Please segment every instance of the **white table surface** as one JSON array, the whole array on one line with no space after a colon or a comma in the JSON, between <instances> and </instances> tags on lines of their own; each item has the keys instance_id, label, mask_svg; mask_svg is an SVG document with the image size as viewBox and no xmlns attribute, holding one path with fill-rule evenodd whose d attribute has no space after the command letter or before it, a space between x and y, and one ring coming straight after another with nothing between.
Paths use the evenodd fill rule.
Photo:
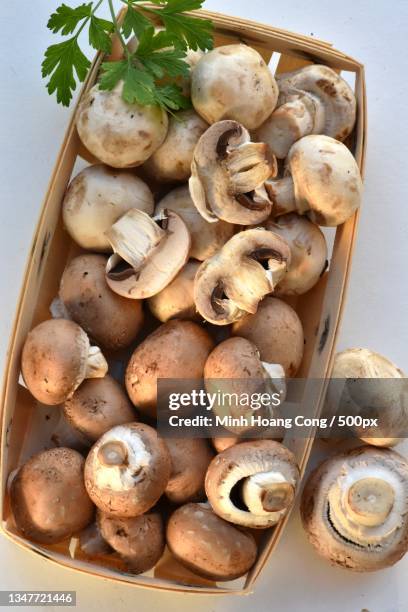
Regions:
<instances>
[{"instance_id":1,"label":"white table surface","mask_svg":"<svg viewBox=\"0 0 408 612\"><path fill-rule=\"evenodd\" d=\"M367 346L384 353L408 371L408 288L406 271L408 259L408 174L407 170L408 136L406 113L408 94L407 59L408 2L401 0L344 0L340 2L292 0L284 2L261 0L207 0L206 8L263 22L326 40L366 64L369 117L369 136L365 196L346 309L338 347ZM371 575L358 575L331 567L317 556L306 541L295 509L285 535L256 585L255 593L244 598L161 594L113 584L74 573L27 554L0 536L0 589L73 589L77 591L77 609L85 611L135 610L142 611L233 611L359 612L364 609L374 612L402 612L408 609L408 556L393 568ZM40 63L43 51L53 38L45 27L48 15L60 3L53 0L21 0L2 3L0 14L2 82L0 92L1 153L0 210L0 276L1 280L0 339L0 365L3 365L8 338L29 246L41 203L70 112L57 105L47 94L40 76Z\"/></svg>"}]
</instances>

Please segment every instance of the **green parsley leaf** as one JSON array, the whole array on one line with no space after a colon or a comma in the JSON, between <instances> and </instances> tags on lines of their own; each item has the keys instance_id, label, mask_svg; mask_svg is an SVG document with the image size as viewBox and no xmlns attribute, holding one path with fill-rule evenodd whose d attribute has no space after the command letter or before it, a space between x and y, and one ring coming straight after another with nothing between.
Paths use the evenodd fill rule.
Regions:
<instances>
[{"instance_id":1,"label":"green parsley leaf","mask_svg":"<svg viewBox=\"0 0 408 612\"><path fill-rule=\"evenodd\" d=\"M151 104L155 104L154 90L155 86L153 77L146 72L137 67L132 64L131 60L127 59L115 62L106 62L102 64L101 69L103 73L99 83L100 90L112 90L121 79L123 83L122 98L130 104L135 103L142 105Z\"/></svg>"},{"instance_id":2,"label":"green parsley leaf","mask_svg":"<svg viewBox=\"0 0 408 612\"><path fill-rule=\"evenodd\" d=\"M114 25L112 22L99 18L92 14L90 21L89 30L89 42L91 46L98 50L104 51L106 53L110 53L112 45L110 34L114 31Z\"/></svg>"},{"instance_id":3,"label":"green parsley leaf","mask_svg":"<svg viewBox=\"0 0 408 612\"><path fill-rule=\"evenodd\" d=\"M156 78L162 79L165 75L172 77L182 76L187 77L190 69L188 64L184 61L185 51L181 49L177 49L168 46L170 41L165 32L154 33L154 27L149 27L144 31L139 40L138 46L134 55L141 63L145 68L149 72Z\"/></svg>"},{"instance_id":4,"label":"green parsley leaf","mask_svg":"<svg viewBox=\"0 0 408 612\"><path fill-rule=\"evenodd\" d=\"M186 109L191 108L191 101L187 97L183 95L182 91L176 84L171 84L160 87L156 87L156 102L161 106L170 112L175 111L182 109Z\"/></svg>"},{"instance_id":5,"label":"green parsley leaf","mask_svg":"<svg viewBox=\"0 0 408 612\"><path fill-rule=\"evenodd\" d=\"M203 50L212 49L213 45L213 39L212 35L213 29L213 25L211 21L204 19L192 17L186 15L174 13L168 13L165 7L158 12L168 34L174 37L176 41L180 41L181 45L195 50L199 49Z\"/></svg>"},{"instance_id":6,"label":"green parsley leaf","mask_svg":"<svg viewBox=\"0 0 408 612\"><path fill-rule=\"evenodd\" d=\"M72 98L72 93L76 88L76 83L74 75L74 68L80 82L84 80L90 66L90 62L83 53L79 47L76 36L67 40L49 47L46 52L44 60L42 64L42 76L45 77L51 75L47 88L50 95L56 91L57 93L57 101L65 106L69 106L69 103Z\"/></svg>"},{"instance_id":7,"label":"green parsley leaf","mask_svg":"<svg viewBox=\"0 0 408 612\"><path fill-rule=\"evenodd\" d=\"M127 11L123 22L122 29L125 37L128 38L133 32L138 38L147 27L151 27L151 22L142 14L136 9L132 7L129 2Z\"/></svg>"},{"instance_id":8,"label":"green parsley leaf","mask_svg":"<svg viewBox=\"0 0 408 612\"><path fill-rule=\"evenodd\" d=\"M54 33L60 32L64 35L68 35L74 31L80 21L90 16L93 2L87 4L83 4L75 8L70 7L64 4L57 8L56 12L51 15L47 24L47 27Z\"/></svg>"}]
</instances>

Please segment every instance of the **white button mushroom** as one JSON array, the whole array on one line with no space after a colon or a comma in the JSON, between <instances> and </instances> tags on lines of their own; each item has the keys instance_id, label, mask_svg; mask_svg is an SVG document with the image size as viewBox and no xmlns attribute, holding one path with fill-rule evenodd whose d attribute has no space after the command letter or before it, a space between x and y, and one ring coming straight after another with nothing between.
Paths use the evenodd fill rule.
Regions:
<instances>
[{"instance_id":1,"label":"white button mushroom","mask_svg":"<svg viewBox=\"0 0 408 612\"><path fill-rule=\"evenodd\" d=\"M262 361L274 364L280 364L283 368L287 377L290 378L294 376L299 368L302 360L304 347L304 336L301 321L293 308L281 300L268 296L260 303L256 313L247 315L233 324L232 334L246 338L254 343L259 350Z\"/></svg>"},{"instance_id":2,"label":"white button mushroom","mask_svg":"<svg viewBox=\"0 0 408 612\"><path fill-rule=\"evenodd\" d=\"M240 124L234 121L220 121L211 126L201 137L195 147L189 183L191 197L199 213L209 222L215 223L220 219L232 224L247 225L254 225L263 221L269 216L272 206L264 187L264 182L271 177L276 175L277 169L276 160L265 143L251 143L249 132Z\"/></svg>"},{"instance_id":3,"label":"white button mushroom","mask_svg":"<svg viewBox=\"0 0 408 612\"><path fill-rule=\"evenodd\" d=\"M29 459L18 471L11 484L10 493L10 502L17 528L28 538L37 542L49 544L59 542L84 528L92 521L94 513L94 507L85 490L83 479L84 460L80 453L72 449L66 448L57 448L40 452Z\"/></svg>"},{"instance_id":4,"label":"white button mushroom","mask_svg":"<svg viewBox=\"0 0 408 612\"><path fill-rule=\"evenodd\" d=\"M141 299L150 297L158 293L171 282L187 261L189 255L191 240L186 224L176 213L167 209L154 218L139 210L132 209L117 221L106 234L115 253L108 260L106 268L106 282L112 290L122 296L133 299Z\"/></svg>"},{"instance_id":5,"label":"white button mushroom","mask_svg":"<svg viewBox=\"0 0 408 612\"><path fill-rule=\"evenodd\" d=\"M256 313L259 303L265 295L271 293L284 276L290 264L290 249L285 240L276 234L263 228L257 228L240 232L231 238L216 255L202 263L196 274L194 292L197 309L206 320L217 325L227 325L241 318L247 313Z\"/></svg>"},{"instance_id":6,"label":"white button mushroom","mask_svg":"<svg viewBox=\"0 0 408 612\"><path fill-rule=\"evenodd\" d=\"M103 435L94 445L91 449L86 460L84 473L86 490L91 499L101 511L110 515L122 517L132 517L141 515L153 507L165 490L171 471L171 459L167 448L163 440L158 437L156 431L147 425L134 423L114 427Z\"/></svg>"},{"instance_id":7,"label":"white button mushroom","mask_svg":"<svg viewBox=\"0 0 408 612\"><path fill-rule=\"evenodd\" d=\"M186 181L190 176L194 149L200 137L209 126L194 110L185 110L174 114L169 120L169 127L166 138L163 143L144 164L144 168L150 176L154 177L154 179L161 182L172 181Z\"/></svg>"},{"instance_id":8,"label":"white button mushroom","mask_svg":"<svg viewBox=\"0 0 408 612\"><path fill-rule=\"evenodd\" d=\"M106 284L105 271L108 259L102 255L85 254L72 259L64 271L60 283L59 296L71 319L78 323L94 340L104 348L111 350L118 350L129 345L135 338L141 329L144 319L141 301L129 300L113 292Z\"/></svg>"},{"instance_id":9,"label":"white button mushroom","mask_svg":"<svg viewBox=\"0 0 408 612\"><path fill-rule=\"evenodd\" d=\"M306 293L316 284L328 265L326 240L320 228L306 218L293 213L274 218L269 218L266 224L266 228L283 237L289 245L291 253L291 261L287 272L275 289L276 295L300 295Z\"/></svg>"},{"instance_id":10,"label":"white button mushroom","mask_svg":"<svg viewBox=\"0 0 408 612\"><path fill-rule=\"evenodd\" d=\"M111 251L111 246L104 233L123 215L132 208L136 208L149 214L153 214L154 204L153 196L148 186L138 177L130 172L117 170L101 165L94 165L86 168L76 175L71 182L64 198L62 211L64 224L72 239L81 247L89 250L107 252Z\"/></svg>"},{"instance_id":11,"label":"white button mushroom","mask_svg":"<svg viewBox=\"0 0 408 612\"><path fill-rule=\"evenodd\" d=\"M191 502L203 501L205 498L205 492L204 483L206 471L210 462L213 457L213 453L205 439L195 438L166 438L165 441L170 453L172 466L172 472L165 491L167 498L174 503L180 504Z\"/></svg>"},{"instance_id":12,"label":"white button mushroom","mask_svg":"<svg viewBox=\"0 0 408 612\"><path fill-rule=\"evenodd\" d=\"M111 91L99 89L98 84L91 88L83 97L79 105L76 118L76 124L79 136L84 145L96 158L110 166L117 168L123 168L141 165L163 142L166 136L168 127L168 120L166 112L158 106L142 106L135 104L128 104L122 98L123 81L120 81Z\"/></svg>"},{"instance_id":13,"label":"white button mushroom","mask_svg":"<svg viewBox=\"0 0 408 612\"><path fill-rule=\"evenodd\" d=\"M25 384L34 397L39 401L48 405L55 405L63 402L71 396L85 378L101 378L107 373L108 365L99 348L90 345L88 337L81 327L72 321L61 319L43 321L28 333L22 352L21 367Z\"/></svg>"},{"instance_id":14,"label":"white button mushroom","mask_svg":"<svg viewBox=\"0 0 408 612\"><path fill-rule=\"evenodd\" d=\"M299 478L299 471L293 453L280 443L272 440L253 440L232 446L217 455L212 461L207 471L205 486L208 498L214 512L227 521L246 527L261 529L275 525L288 511L293 503L296 489ZM246 509L242 509L236 505L231 497L231 493L235 486L241 484L241 496Z\"/></svg>"},{"instance_id":15,"label":"white button mushroom","mask_svg":"<svg viewBox=\"0 0 408 612\"><path fill-rule=\"evenodd\" d=\"M344 144L325 135L310 135L304 137L295 143L290 149L287 160L287 175L277 180L266 180L265 187L273 203L272 214L276 216L296 210L301 215L306 214L313 222L323 226L337 226L345 222L360 207L362 192L362 182L358 166L352 154Z\"/></svg>"},{"instance_id":16,"label":"white button mushroom","mask_svg":"<svg viewBox=\"0 0 408 612\"><path fill-rule=\"evenodd\" d=\"M197 313L194 298L194 279L200 264L196 261L191 260L185 265L171 283L166 286L162 291L148 299L148 306L153 315L160 321L164 323L171 319L187 319L200 321L202 317Z\"/></svg>"},{"instance_id":17,"label":"white button mushroom","mask_svg":"<svg viewBox=\"0 0 408 612\"><path fill-rule=\"evenodd\" d=\"M404 555L407 549L408 533L408 463L402 456L388 449L377 449L373 447L362 447L332 457L322 463L310 476L303 491L301 505L301 514L304 527L311 543L318 553L334 564L356 571L375 571L393 565Z\"/></svg>"},{"instance_id":18,"label":"white button mushroom","mask_svg":"<svg viewBox=\"0 0 408 612\"><path fill-rule=\"evenodd\" d=\"M277 107L257 132L256 137L270 146L277 158L285 158L294 142L309 134L324 134L342 142L350 134L354 126L356 115L356 101L353 91L344 79L333 70L326 66L316 64L307 66L295 71L278 75L276 80L279 88L279 95Z\"/></svg>"},{"instance_id":19,"label":"white button mushroom","mask_svg":"<svg viewBox=\"0 0 408 612\"><path fill-rule=\"evenodd\" d=\"M353 426L354 433L365 442L378 446L392 446L398 443L405 433L408 416L408 387L405 375L399 368L384 356L365 348L352 348L336 354L326 399L326 404L329 411L344 415L359 415L378 419L378 425L374 427L365 427Z\"/></svg>"},{"instance_id":20,"label":"white button mushroom","mask_svg":"<svg viewBox=\"0 0 408 612\"><path fill-rule=\"evenodd\" d=\"M187 185L174 189L161 199L156 208L155 213L159 214L168 209L173 211L179 215L187 225L191 238L191 245L189 257L202 261L214 255L229 238L231 238L235 231L234 225L220 220L216 223L210 223L203 218L194 205Z\"/></svg>"},{"instance_id":21,"label":"white button mushroom","mask_svg":"<svg viewBox=\"0 0 408 612\"><path fill-rule=\"evenodd\" d=\"M218 47L207 53L198 61L192 73L191 95L194 108L209 124L225 119L231 119L240 122L248 129L252 130L260 126L272 112L275 108L278 96L278 88L276 82L264 60L257 51L248 46L241 44L232 44Z\"/></svg>"}]
</instances>

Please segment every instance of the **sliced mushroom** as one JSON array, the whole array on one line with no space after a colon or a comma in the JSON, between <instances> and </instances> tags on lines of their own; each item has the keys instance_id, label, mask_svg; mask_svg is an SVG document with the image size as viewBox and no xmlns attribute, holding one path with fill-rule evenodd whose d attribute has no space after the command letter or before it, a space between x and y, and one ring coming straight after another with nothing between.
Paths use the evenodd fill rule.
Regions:
<instances>
[{"instance_id":1,"label":"sliced mushroom","mask_svg":"<svg viewBox=\"0 0 408 612\"><path fill-rule=\"evenodd\" d=\"M129 345L136 337L142 326L144 318L141 301L129 300L112 291L106 284L105 271L108 259L102 255L85 254L74 258L65 269L60 282L59 296L71 319L78 323L94 340L104 348L111 350L118 350Z\"/></svg>"},{"instance_id":2,"label":"sliced mushroom","mask_svg":"<svg viewBox=\"0 0 408 612\"><path fill-rule=\"evenodd\" d=\"M28 389L37 400L48 405L60 404L70 397L85 378L101 378L107 373L108 367L107 363L99 348L90 344L88 337L81 327L74 322L62 319L43 321L28 333L22 352L21 367L24 381Z\"/></svg>"},{"instance_id":3,"label":"sliced mushroom","mask_svg":"<svg viewBox=\"0 0 408 612\"><path fill-rule=\"evenodd\" d=\"M199 60L192 72L191 97L194 108L209 124L225 119L235 120L243 124L246 128L251 130L260 126L274 110L278 97L278 88L276 82L264 60L258 52L247 45L239 44L232 44L218 47L207 53Z\"/></svg>"},{"instance_id":4,"label":"sliced mushroom","mask_svg":"<svg viewBox=\"0 0 408 612\"><path fill-rule=\"evenodd\" d=\"M235 445L218 454L212 461L207 471L205 486L208 499L215 513L227 521L246 527L261 529L275 525L288 511L293 503L296 489L299 478L299 471L293 453L278 442L270 440L254 440ZM237 506L230 495L236 485L241 486L241 497L246 509Z\"/></svg>"},{"instance_id":5,"label":"sliced mushroom","mask_svg":"<svg viewBox=\"0 0 408 612\"><path fill-rule=\"evenodd\" d=\"M136 420L136 414L126 394L119 383L107 374L104 378L84 381L75 392L72 397L65 401L63 408L65 416L72 426L86 436L89 440L96 441L106 432L115 426L131 422Z\"/></svg>"},{"instance_id":6,"label":"sliced mushroom","mask_svg":"<svg viewBox=\"0 0 408 612\"><path fill-rule=\"evenodd\" d=\"M167 194L158 204L156 208L156 214L159 214L168 209L172 210L180 216L186 224L191 237L190 257L202 261L214 255L229 238L231 238L235 231L235 227L231 224L221 221L214 223L210 223L203 218L196 208L191 198L188 186L186 185L174 189Z\"/></svg>"},{"instance_id":7,"label":"sliced mushroom","mask_svg":"<svg viewBox=\"0 0 408 612\"><path fill-rule=\"evenodd\" d=\"M126 517L138 516L148 511L154 505L164 492L171 473L171 461L169 453L164 441L158 438L156 431L147 425L136 423L130 423L114 427L103 435L94 445L91 449L86 460L84 474L86 487L88 494L97 507L103 512L113 516Z\"/></svg>"},{"instance_id":8,"label":"sliced mushroom","mask_svg":"<svg viewBox=\"0 0 408 612\"><path fill-rule=\"evenodd\" d=\"M162 182L171 181L186 181L190 176L194 149L200 137L209 126L194 110L185 110L174 114L169 120L169 127L166 138L163 143L144 164L144 167L148 173L158 181Z\"/></svg>"},{"instance_id":9,"label":"sliced mushroom","mask_svg":"<svg viewBox=\"0 0 408 612\"><path fill-rule=\"evenodd\" d=\"M241 434L255 428L250 420L255 411L252 406L242 402L244 395L254 398L262 394L269 395L280 393L283 402L285 394L285 376L282 366L277 366L272 379L270 364L262 364L257 347L247 339L235 337L226 340L217 345L209 355L204 368L204 382L207 393L214 393L215 397L228 395L230 402L215 402L211 411L220 418L227 417L224 427L235 434ZM262 418L270 418L277 415L277 408L272 401L265 401L256 409L256 414ZM240 423L237 425L233 419L239 419Z\"/></svg>"},{"instance_id":10,"label":"sliced mushroom","mask_svg":"<svg viewBox=\"0 0 408 612\"><path fill-rule=\"evenodd\" d=\"M138 166L148 159L152 154L163 142L166 136L168 127L168 120L166 112L159 106L141 106L137 104L128 104L122 99L123 81L121 81L111 90L101 90L97 84L84 95L79 105L76 117L76 125L80 139L87 149L91 153L102 162L115 168L122 168Z\"/></svg>"},{"instance_id":11,"label":"sliced mushroom","mask_svg":"<svg viewBox=\"0 0 408 612\"><path fill-rule=\"evenodd\" d=\"M271 203L263 186L264 182L277 174L277 163L266 144L251 142L249 133L240 123L228 120L215 123L202 135L195 147L189 183L191 197L199 213L210 223L220 219L232 224L247 225L254 225L266 219L271 211Z\"/></svg>"},{"instance_id":12,"label":"sliced mushroom","mask_svg":"<svg viewBox=\"0 0 408 612\"><path fill-rule=\"evenodd\" d=\"M335 358L326 400L326 405L331 412L335 411L343 415L359 415L378 419L378 425L374 427L365 427L353 426L354 433L363 441L378 446L392 446L400 442L405 432L408 415L408 387L405 375L399 368L384 356L365 348L354 348L338 353Z\"/></svg>"},{"instance_id":13,"label":"sliced mushroom","mask_svg":"<svg viewBox=\"0 0 408 612\"><path fill-rule=\"evenodd\" d=\"M29 459L18 471L11 484L10 493L11 506L17 527L26 537L40 543L48 544L59 542L86 527L93 519L94 507L86 492L83 481L84 460L80 453L72 449L66 448L57 448L40 452Z\"/></svg>"},{"instance_id":14,"label":"sliced mushroom","mask_svg":"<svg viewBox=\"0 0 408 612\"><path fill-rule=\"evenodd\" d=\"M135 350L128 364L126 372L126 386L129 397L134 404L143 413L153 418L156 414L157 392L157 382L159 378L176 379L202 379L205 362L214 344L208 333L200 326L190 321L181 321L175 320L163 324L146 338Z\"/></svg>"},{"instance_id":15,"label":"sliced mushroom","mask_svg":"<svg viewBox=\"0 0 408 612\"><path fill-rule=\"evenodd\" d=\"M257 547L254 537L249 533L237 528L223 520L203 504L190 503L179 508L171 515L167 527L167 543L170 550L179 562L197 574L211 580L222 581L233 580L245 574L252 566L255 561L257 553Z\"/></svg>"},{"instance_id":16,"label":"sliced mushroom","mask_svg":"<svg viewBox=\"0 0 408 612\"><path fill-rule=\"evenodd\" d=\"M64 224L72 239L82 248L94 251L109 252L111 248L105 233L121 216L133 208L139 209L149 214L153 214L154 204L153 196L148 186L136 175L125 171L115 170L103 165L94 165L86 168L74 177L69 186L63 201L62 210Z\"/></svg>"},{"instance_id":17,"label":"sliced mushroom","mask_svg":"<svg viewBox=\"0 0 408 612\"><path fill-rule=\"evenodd\" d=\"M327 245L324 235L319 227L306 218L290 212L275 219L268 219L266 227L286 240L289 245L291 253L291 261L287 272L275 289L276 295L300 295L306 293L316 284L328 265L327 256Z\"/></svg>"},{"instance_id":18,"label":"sliced mushroom","mask_svg":"<svg viewBox=\"0 0 408 612\"><path fill-rule=\"evenodd\" d=\"M106 268L106 280L109 286L115 293L131 299L141 299L150 297L158 293L170 283L187 261L191 242L187 227L183 220L174 212L166 209L156 217L152 218L144 212L132 209L114 224L106 234L115 253L109 258Z\"/></svg>"},{"instance_id":19,"label":"sliced mushroom","mask_svg":"<svg viewBox=\"0 0 408 612\"><path fill-rule=\"evenodd\" d=\"M149 298L148 302L149 308L152 313L159 321L164 322L173 319L186 319L199 321L201 318L197 312L194 300L194 282L195 276L200 264L196 261L191 260L187 263L169 285L156 295Z\"/></svg>"},{"instance_id":20,"label":"sliced mushroom","mask_svg":"<svg viewBox=\"0 0 408 612\"><path fill-rule=\"evenodd\" d=\"M174 503L180 504L197 501L203 501L205 497L204 483L206 471L210 462L213 457L213 453L205 439L195 438L166 438L165 441L170 453L172 466L172 472L165 491L167 498Z\"/></svg>"},{"instance_id":21,"label":"sliced mushroom","mask_svg":"<svg viewBox=\"0 0 408 612\"><path fill-rule=\"evenodd\" d=\"M393 565L406 553L408 540L408 463L402 456L391 450L371 447L361 447L326 459L310 476L302 493L301 512L303 524L310 541L318 553L334 564L356 571L375 571Z\"/></svg>"},{"instance_id":22,"label":"sliced mushroom","mask_svg":"<svg viewBox=\"0 0 408 612\"><path fill-rule=\"evenodd\" d=\"M270 231L263 228L257 228L240 232L231 238L216 255L202 263L196 274L194 290L195 302L199 313L208 321L217 325L227 325L241 318L247 313L255 313L262 298L273 291L276 285L282 280L290 264L290 248L284 239Z\"/></svg>"},{"instance_id":23,"label":"sliced mushroom","mask_svg":"<svg viewBox=\"0 0 408 612\"><path fill-rule=\"evenodd\" d=\"M247 315L239 321L235 322L232 328L233 334L247 339L254 343L259 350L261 359L265 363L280 364L283 368L287 377L290 378L294 376L299 368L302 360L304 347L304 336L301 321L293 308L281 300L269 296L260 303L257 313Z\"/></svg>"},{"instance_id":24,"label":"sliced mushroom","mask_svg":"<svg viewBox=\"0 0 408 612\"><path fill-rule=\"evenodd\" d=\"M287 160L286 176L278 180L267 180L265 186L269 196L273 203L273 215L276 216L296 210L301 215L306 214L313 222L323 226L337 226L345 222L360 207L362 192L362 182L358 166L352 154L345 145L327 136L319 135L308 135L296 142L290 149Z\"/></svg>"},{"instance_id":25,"label":"sliced mushroom","mask_svg":"<svg viewBox=\"0 0 408 612\"><path fill-rule=\"evenodd\" d=\"M314 64L302 68L293 72L285 73L277 76L277 81L279 92L277 107L257 132L257 138L268 144L277 158L285 158L291 146L302 137L311 134L324 134L342 142L350 134L354 126L356 117L356 101L353 91L345 80L333 70L326 66Z\"/></svg>"},{"instance_id":26,"label":"sliced mushroom","mask_svg":"<svg viewBox=\"0 0 408 612\"><path fill-rule=\"evenodd\" d=\"M102 535L108 543L124 560L130 571L135 574L143 573L154 567L164 552L165 540L163 521L160 513L154 512L135 517L122 518L98 512L98 524Z\"/></svg>"}]
</instances>

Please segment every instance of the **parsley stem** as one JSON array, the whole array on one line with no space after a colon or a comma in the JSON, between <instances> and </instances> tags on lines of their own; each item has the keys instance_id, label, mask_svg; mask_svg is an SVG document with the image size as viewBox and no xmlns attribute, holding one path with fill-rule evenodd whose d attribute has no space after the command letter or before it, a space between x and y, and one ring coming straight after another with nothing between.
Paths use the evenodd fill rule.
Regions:
<instances>
[{"instance_id":1,"label":"parsley stem","mask_svg":"<svg viewBox=\"0 0 408 612\"><path fill-rule=\"evenodd\" d=\"M84 28L85 26L101 5L104 1L105 0L99 0L96 5L92 10L90 14L83 22L77 31L74 38L78 38L81 32Z\"/></svg>"},{"instance_id":2,"label":"parsley stem","mask_svg":"<svg viewBox=\"0 0 408 612\"><path fill-rule=\"evenodd\" d=\"M124 39L121 32L121 28L117 20L112 0L108 0L109 7L113 24L114 24L115 32L119 40L127 58L129 61L129 59L131 55Z\"/></svg>"}]
</instances>

